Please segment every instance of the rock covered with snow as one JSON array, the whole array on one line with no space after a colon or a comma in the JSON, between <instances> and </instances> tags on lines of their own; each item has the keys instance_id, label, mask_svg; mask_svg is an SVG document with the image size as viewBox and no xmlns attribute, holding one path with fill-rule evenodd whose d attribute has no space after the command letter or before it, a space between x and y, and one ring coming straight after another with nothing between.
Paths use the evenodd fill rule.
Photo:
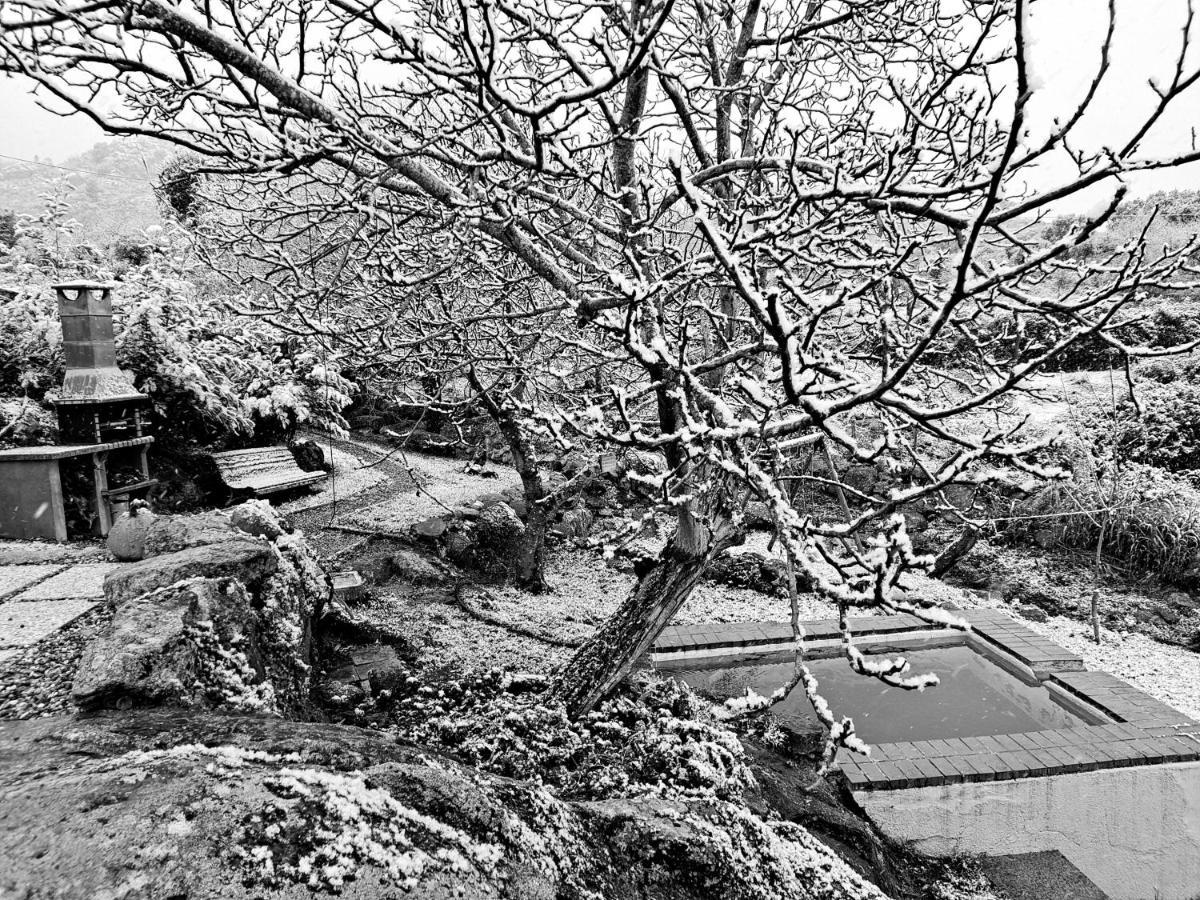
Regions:
<instances>
[{"instance_id":1,"label":"rock covered with snow","mask_svg":"<svg viewBox=\"0 0 1200 900\"><path fill-rule=\"evenodd\" d=\"M285 533L273 511L247 504L228 516L200 515L192 523L177 515L169 533L175 541L198 543L147 558L114 571L105 581L105 596L114 616L85 652L76 675L73 697L84 708L160 705L220 708L276 713L297 713L308 707L312 618L329 594L329 581L301 535ZM234 526L235 518L258 532L257 536Z\"/></svg>"},{"instance_id":2,"label":"rock covered with snow","mask_svg":"<svg viewBox=\"0 0 1200 900\"><path fill-rule=\"evenodd\" d=\"M252 717L140 710L88 719L6 723L0 727L0 778L6 786L0 842L0 896L21 896L50 884L59 898L118 896L131 900L179 896L228 898L394 897L449 898L677 898L874 900L883 896L800 826L760 818L744 806L716 801L695 802L651 797L633 800L565 801L534 784L486 775L443 756L362 729Z\"/></svg>"},{"instance_id":3,"label":"rock covered with snow","mask_svg":"<svg viewBox=\"0 0 1200 900\"><path fill-rule=\"evenodd\" d=\"M155 518L145 537L145 558L163 555L185 549L203 546L229 540L233 529L229 513L223 510L213 510L189 515L161 515Z\"/></svg>"},{"instance_id":4,"label":"rock covered with snow","mask_svg":"<svg viewBox=\"0 0 1200 900\"><path fill-rule=\"evenodd\" d=\"M233 527L248 534L274 541L287 532L276 510L265 500L249 500L230 510L230 522Z\"/></svg>"},{"instance_id":5,"label":"rock covered with snow","mask_svg":"<svg viewBox=\"0 0 1200 900\"><path fill-rule=\"evenodd\" d=\"M193 578L131 599L119 605L110 626L85 649L72 691L74 701L84 710L109 705L203 704L255 711L277 711L272 685L265 675L267 662L255 638L254 618L246 588L233 578Z\"/></svg>"},{"instance_id":6,"label":"rock covered with snow","mask_svg":"<svg viewBox=\"0 0 1200 900\"><path fill-rule=\"evenodd\" d=\"M499 559L511 561L517 558L524 537L525 527L511 506L503 502L498 502L483 508L475 526L476 542L478 549Z\"/></svg>"}]
</instances>

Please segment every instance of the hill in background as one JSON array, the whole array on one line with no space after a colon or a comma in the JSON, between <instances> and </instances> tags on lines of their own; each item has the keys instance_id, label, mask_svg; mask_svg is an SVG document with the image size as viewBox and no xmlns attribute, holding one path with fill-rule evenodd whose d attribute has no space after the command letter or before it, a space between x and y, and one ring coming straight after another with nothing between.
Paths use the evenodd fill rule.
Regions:
<instances>
[{"instance_id":1,"label":"hill in background","mask_svg":"<svg viewBox=\"0 0 1200 900\"><path fill-rule=\"evenodd\" d=\"M0 160L0 211L10 210L18 214L39 215L47 208L47 195L56 196L69 206L68 216L80 223L70 239L77 242L105 246L121 235L133 235L161 221L159 205L153 190L154 180L176 152L168 145L142 138L125 138L99 142L84 152L68 158L57 169L46 163Z\"/></svg>"}]
</instances>

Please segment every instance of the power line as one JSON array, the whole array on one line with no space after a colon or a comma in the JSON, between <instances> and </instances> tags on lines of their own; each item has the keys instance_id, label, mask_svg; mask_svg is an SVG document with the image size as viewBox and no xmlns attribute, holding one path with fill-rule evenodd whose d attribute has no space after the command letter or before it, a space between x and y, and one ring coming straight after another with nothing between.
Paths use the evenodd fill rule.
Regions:
<instances>
[{"instance_id":1,"label":"power line","mask_svg":"<svg viewBox=\"0 0 1200 900\"><path fill-rule=\"evenodd\" d=\"M146 184L151 182L135 178L80 169L33 160L26 159L1 153L0 158L74 173L91 175L91 176L140 184Z\"/></svg>"}]
</instances>

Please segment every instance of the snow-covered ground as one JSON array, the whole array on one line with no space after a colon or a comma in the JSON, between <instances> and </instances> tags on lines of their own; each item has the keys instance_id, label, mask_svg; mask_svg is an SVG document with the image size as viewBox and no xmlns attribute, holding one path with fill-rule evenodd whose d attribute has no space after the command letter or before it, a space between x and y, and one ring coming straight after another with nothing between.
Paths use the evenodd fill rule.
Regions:
<instances>
[{"instance_id":1,"label":"snow-covered ground","mask_svg":"<svg viewBox=\"0 0 1200 900\"><path fill-rule=\"evenodd\" d=\"M496 477L487 477L465 471L466 463L460 459L410 453L393 456L394 462L408 469L415 486L404 493L361 510L349 519L356 525L388 531L400 531L424 519L442 514L465 504L486 493L497 493L520 483L516 471L510 467L501 465L488 466Z\"/></svg>"},{"instance_id":2,"label":"snow-covered ground","mask_svg":"<svg viewBox=\"0 0 1200 900\"><path fill-rule=\"evenodd\" d=\"M387 477L384 470L365 461L355 454L325 444L321 449L331 457L333 470L330 476L310 494L280 505L279 509L286 514L295 512L330 503L335 498L342 500L358 495L382 482Z\"/></svg>"},{"instance_id":3,"label":"snow-covered ground","mask_svg":"<svg viewBox=\"0 0 1200 900\"><path fill-rule=\"evenodd\" d=\"M585 638L629 595L635 576L609 567L596 551L560 545L550 552L547 574L552 591L534 596L512 587L489 587L479 593L475 601L490 619L520 626L558 641L577 642ZM1188 715L1200 718L1200 654L1156 641L1144 635L1103 630L1099 647L1090 640L1090 625L1057 616L1044 623L1016 620L1083 657L1089 669L1108 671ZM358 514L359 523L386 529L403 527L519 482L513 469L497 465L495 479L467 473L461 460L411 454L395 460L408 467L420 489L371 506ZM427 624L461 665L503 664L503 652L515 654L512 663L535 669L550 668L571 652L566 648L547 645L522 635L497 636L500 629L465 616L460 609L432 610L433 620ZM702 582L673 621L682 624L714 622L785 621L789 618L788 600L744 589ZM999 598L977 594L922 576L908 576L906 583L909 594L963 608L985 606L1010 610ZM800 614L805 620L836 616L835 606L807 593L800 598ZM745 543L732 551L782 556L778 545L769 551L770 534L752 531ZM644 550L655 552L670 529L670 522L663 520L657 537L638 539Z\"/></svg>"}]
</instances>

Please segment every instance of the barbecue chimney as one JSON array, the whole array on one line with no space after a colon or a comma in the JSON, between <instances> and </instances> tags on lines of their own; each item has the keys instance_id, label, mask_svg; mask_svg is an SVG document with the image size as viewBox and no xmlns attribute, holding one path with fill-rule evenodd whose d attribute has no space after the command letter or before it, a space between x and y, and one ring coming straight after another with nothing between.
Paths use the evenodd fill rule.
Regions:
<instances>
[{"instance_id":1,"label":"barbecue chimney","mask_svg":"<svg viewBox=\"0 0 1200 900\"><path fill-rule=\"evenodd\" d=\"M60 432L63 440L94 443L142 436L145 428L144 412L149 399L136 389L128 376L116 366L112 310L112 284L83 281L54 284L63 332L63 344L66 370L62 388L52 400L58 414Z\"/></svg>"}]
</instances>

